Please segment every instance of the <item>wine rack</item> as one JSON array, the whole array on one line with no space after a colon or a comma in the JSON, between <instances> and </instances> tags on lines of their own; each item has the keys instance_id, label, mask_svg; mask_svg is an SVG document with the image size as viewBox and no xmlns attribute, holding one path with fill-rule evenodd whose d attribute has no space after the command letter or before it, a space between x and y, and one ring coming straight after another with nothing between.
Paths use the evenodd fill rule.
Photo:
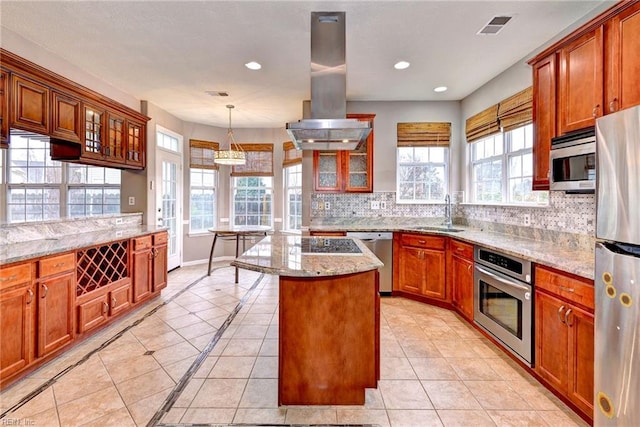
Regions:
<instances>
[{"instance_id":1,"label":"wine rack","mask_svg":"<svg viewBox=\"0 0 640 427\"><path fill-rule=\"evenodd\" d=\"M77 296L80 296L127 277L129 277L128 266L128 240L112 242L108 244L81 250L77 252Z\"/></svg>"}]
</instances>

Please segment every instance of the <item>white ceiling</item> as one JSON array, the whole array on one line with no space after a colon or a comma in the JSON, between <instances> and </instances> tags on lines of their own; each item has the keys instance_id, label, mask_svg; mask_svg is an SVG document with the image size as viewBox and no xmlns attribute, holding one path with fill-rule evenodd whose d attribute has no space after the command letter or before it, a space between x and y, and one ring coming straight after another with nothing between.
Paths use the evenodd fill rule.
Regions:
<instances>
[{"instance_id":1,"label":"white ceiling","mask_svg":"<svg viewBox=\"0 0 640 427\"><path fill-rule=\"evenodd\" d=\"M506 1L131 1L1 1L1 25L138 99L147 100L183 120L226 127L229 119L225 104L235 104L233 127L283 127L286 122L301 119L302 101L310 98L310 12L315 11L346 11L347 75L347 100L352 101L387 101L460 100L543 44L596 7L602 7L603 0ZM497 36L475 35L493 16L506 15L514 17ZM410 69L398 71L392 65L401 59L411 62ZM243 66L247 61L258 61L264 68L252 72ZM204 91L228 91L229 97L212 97ZM436 94L432 88L443 85L450 87L446 93Z\"/></svg>"}]
</instances>

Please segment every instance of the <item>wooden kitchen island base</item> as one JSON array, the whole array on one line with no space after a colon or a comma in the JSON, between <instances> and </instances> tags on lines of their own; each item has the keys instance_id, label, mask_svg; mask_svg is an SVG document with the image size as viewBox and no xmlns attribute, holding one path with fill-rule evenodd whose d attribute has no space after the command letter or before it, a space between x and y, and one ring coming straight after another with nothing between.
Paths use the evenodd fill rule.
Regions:
<instances>
[{"instance_id":1,"label":"wooden kitchen island base","mask_svg":"<svg viewBox=\"0 0 640 427\"><path fill-rule=\"evenodd\" d=\"M380 375L379 350L380 317L377 269L363 272L334 276L308 277L290 277L280 276L279 289L279 360L278 401L280 405L356 405L365 403L365 388L376 388Z\"/></svg>"}]
</instances>

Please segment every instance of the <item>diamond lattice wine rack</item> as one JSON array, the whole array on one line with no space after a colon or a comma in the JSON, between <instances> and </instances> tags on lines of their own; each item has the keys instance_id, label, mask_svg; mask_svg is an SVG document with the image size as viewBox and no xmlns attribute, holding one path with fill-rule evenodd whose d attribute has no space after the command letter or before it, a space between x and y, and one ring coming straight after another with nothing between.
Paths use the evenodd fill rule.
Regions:
<instances>
[{"instance_id":1,"label":"diamond lattice wine rack","mask_svg":"<svg viewBox=\"0 0 640 427\"><path fill-rule=\"evenodd\" d=\"M128 240L123 240L96 247L81 250L77 252L77 297L119 280L128 277Z\"/></svg>"}]
</instances>

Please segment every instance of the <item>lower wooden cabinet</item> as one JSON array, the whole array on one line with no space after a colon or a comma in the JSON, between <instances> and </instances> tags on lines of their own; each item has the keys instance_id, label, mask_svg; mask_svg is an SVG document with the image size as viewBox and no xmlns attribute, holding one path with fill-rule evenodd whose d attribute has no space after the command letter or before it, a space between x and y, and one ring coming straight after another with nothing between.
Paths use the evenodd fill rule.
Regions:
<instances>
[{"instance_id":1,"label":"lower wooden cabinet","mask_svg":"<svg viewBox=\"0 0 640 427\"><path fill-rule=\"evenodd\" d=\"M40 281L38 285L38 308L37 313L38 324L37 357L43 357L68 344L73 340L74 331L75 279L75 272L71 271L60 275Z\"/></svg>"},{"instance_id":2,"label":"lower wooden cabinet","mask_svg":"<svg viewBox=\"0 0 640 427\"><path fill-rule=\"evenodd\" d=\"M474 281L474 269L473 246L466 243L450 239L451 269L452 304L463 317L470 321L473 321Z\"/></svg>"},{"instance_id":3,"label":"lower wooden cabinet","mask_svg":"<svg viewBox=\"0 0 640 427\"><path fill-rule=\"evenodd\" d=\"M132 265L133 277L133 302L138 303L150 297L157 292L166 287L167 283L167 254L168 234L166 231L133 239Z\"/></svg>"},{"instance_id":4,"label":"lower wooden cabinet","mask_svg":"<svg viewBox=\"0 0 640 427\"><path fill-rule=\"evenodd\" d=\"M109 321L111 317L125 311L131 307L131 284L128 278L119 282L109 285L98 292L94 292L83 298L81 303L78 304L78 332L83 333L87 332Z\"/></svg>"},{"instance_id":5,"label":"lower wooden cabinet","mask_svg":"<svg viewBox=\"0 0 640 427\"><path fill-rule=\"evenodd\" d=\"M152 268L153 272L152 291L155 293L163 289L167 286L168 278L168 268L167 264L168 250L168 232L153 234L153 246L152 251L153 257Z\"/></svg>"},{"instance_id":6,"label":"lower wooden cabinet","mask_svg":"<svg viewBox=\"0 0 640 427\"><path fill-rule=\"evenodd\" d=\"M535 271L536 284L535 301L535 372L552 387L564 395L584 413L593 418L593 409L594 337L593 282L564 274L558 271L538 266Z\"/></svg>"},{"instance_id":7,"label":"lower wooden cabinet","mask_svg":"<svg viewBox=\"0 0 640 427\"><path fill-rule=\"evenodd\" d=\"M447 290L445 273L446 269L446 237L408 233L395 233L394 238L394 263L394 290L418 296L423 296L435 300L450 301L450 296Z\"/></svg>"}]
</instances>

